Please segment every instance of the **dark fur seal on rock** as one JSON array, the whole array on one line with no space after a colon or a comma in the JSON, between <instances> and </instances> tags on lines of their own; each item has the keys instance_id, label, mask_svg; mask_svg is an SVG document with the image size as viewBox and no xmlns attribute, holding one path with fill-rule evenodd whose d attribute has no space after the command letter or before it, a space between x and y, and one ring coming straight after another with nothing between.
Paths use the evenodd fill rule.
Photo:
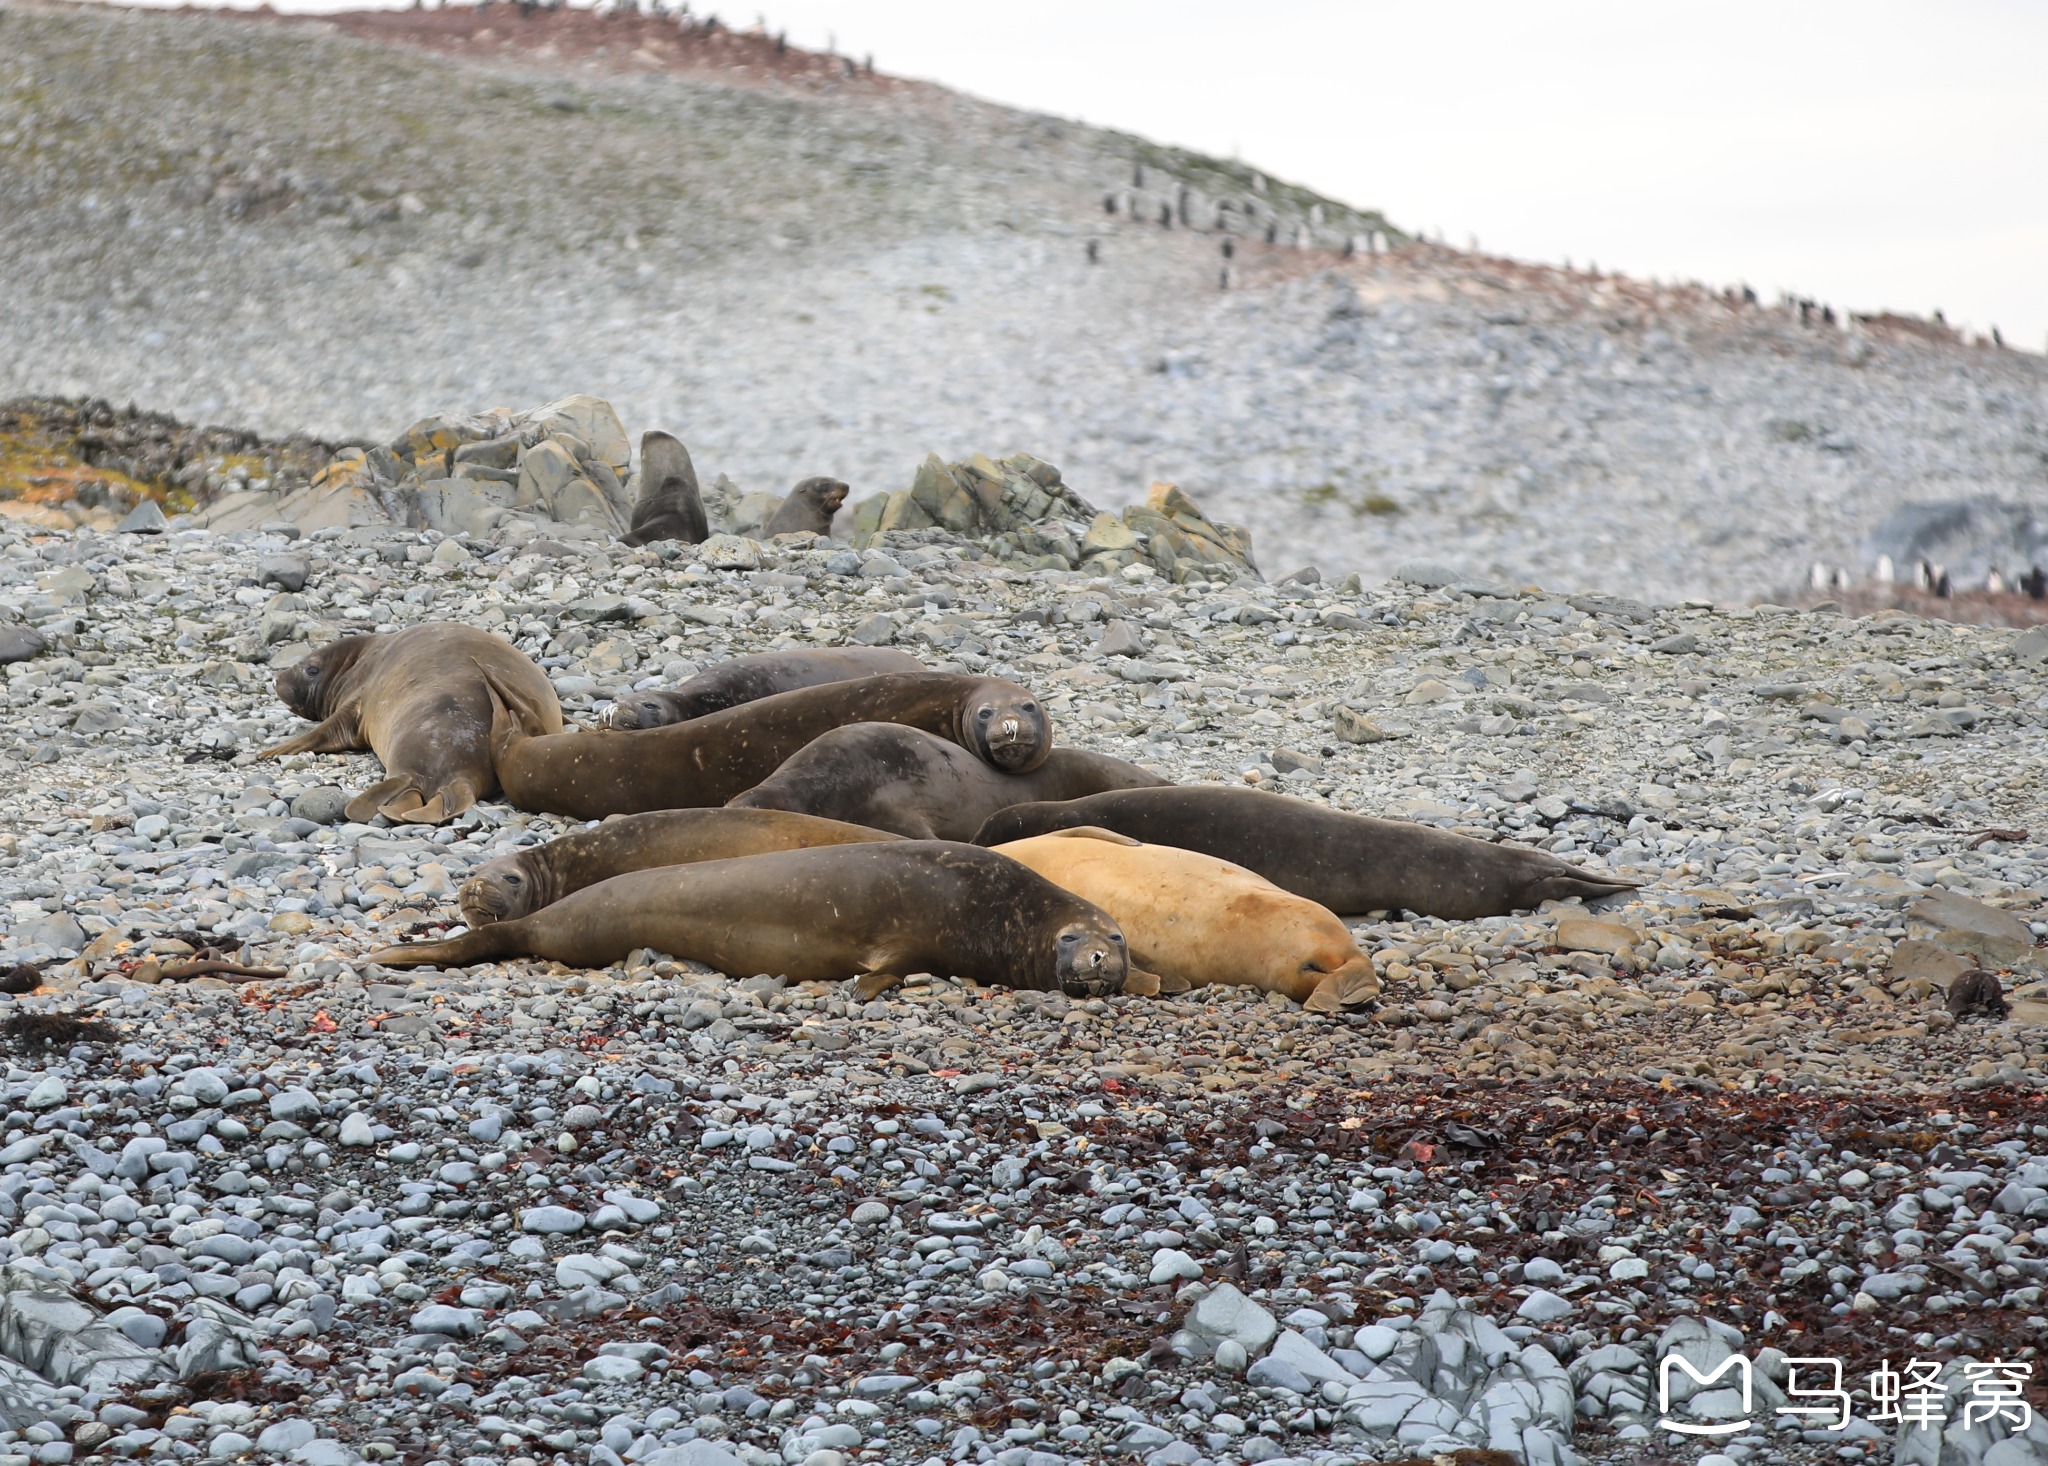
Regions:
<instances>
[{"instance_id":1,"label":"dark fur seal on rock","mask_svg":"<svg viewBox=\"0 0 2048 1466\"><path fill-rule=\"evenodd\" d=\"M383 763L388 777L348 802L347 817L362 822L380 813L403 822L442 823L498 789L492 750L494 718L509 698L517 703L520 730L532 737L560 733L563 725L556 693L544 673L512 644L480 630L449 623L426 623L391 634L345 637L317 650L276 674L275 685L280 699L298 715L318 721L318 726L262 752L261 757L310 752L373 751Z\"/></svg>"},{"instance_id":2,"label":"dark fur seal on rock","mask_svg":"<svg viewBox=\"0 0 2048 1466\"><path fill-rule=\"evenodd\" d=\"M948 737L995 767L1026 773L1044 762L1053 742L1050 722L1033 693L1000 679L925 672L893 674L793 690L667 727L632 731L530 737L510 710L501 712L493 737L497 772L507 798L520 808L588 819L641 811L722 805L768 777L784 760L823 734L850 723L899 722Z\"/></svg>"},{"instance_id":3,"label":"dark fur seal on rock","mask_svg":"<svg viewBox=\"0 0 2048 1466\"><path fill-rule=\"evenodd\" d=\"M812 477L799 482L781 503L764 526L761 537L765 540L784 533L806 532L829 536L834 515L844 503L849 491L848 484L828 477Z\"/></svg>"},{"instance_id":4,"label":"dark fur seal on rock","mask_svg":"<svg viewBox=\"0 0 2048 1466\"><path fill-rule=\"evenodd\" d=\"M893 834L796 813L718 808L667 810L620 816L541 845L484 863L461 887L458 898L465 920L473 927L521 917L584 888L628 872L802 848L896 840Z\"/></svg>"},{"instance_id":5,"label":"dark fur seal on rock","mask_svg":"<svg viewBox=\"0 0 2048 1466\"><path fill-rule=\"evenodd\" d=\"M804 746L757 786L729 801L731 808L792 811L893 832L915 839L966 840L993 815L1009 805L1167 783L1152 772L1107 755L1069 747L1055 747L1042 765L1026 773L1003 773L951 742L914 727L876 722L841 727Z\"/></svg>"},{"instance_id":6,"label":"dark fur seal on rock","mask_svg":"<svg viewBox=\"0 0 2048 1466\"><path fill-rule=\"evenodd\" d=\"M2010 1006L2004 996L2001 981L1995 973L1982 969L1976 969L1959 975L1952 980L1947 991L1946 1004L1949 1014L1958 1019L1982 1014L1994 1021L2002 1020L2010 1014Z\"/></svg>"},{"instance_id":7,"label":"dark fur seal on rock","mask_svg":"<svg viewBox=\"0 0 2048 1466\"><path fill-rule=\"evenodd\" d=\"M925 666L906 653L889 648L844 647L777 651L730 658L695 675L673 689L636 691L620 695L606 710L601 720L604 727L625 730L666 726L787 691L888 673L926 671Z\"/></svg>"},{"instance_id":8,"label":"dark fur seal on rock","mask_svg":"<svg viewBox=\"0 0 2048 1466\"><path fill-rule=\"evenodd\" d=\"M1179 786L1107 793L1056 804L1020 805L994 815L974 838L976 844L996 845L1057 830L1096 825L1144 842L1195 850L1243 866L1286 890L1347 916L1397 908L1451 920L1466 920L1533 908L1548 900L1600 897L1635 888L1633 883L1602 872L1582 870L1546 853L1510 844L1496 844L1411 823L1368 818L1287 796L1221 786Z\"/></svg>"},{"instance_id":9,"label":"dark fur seal on rock","mask_svg":"<svg viewBox=\"0 0 2048 1466\"><path fill-rule=\"evenodd\" d=\"M729 975L778 974L800 981L829 981L870 974L948 973L999 986L1101 997L1121 990L1127 971L1124 938L1108 915L1002 855L957 843L900 841L796 850L624 874L588 887L518 920L493 923L446 941L384 948L366 959L386 966L464 965L516 956L540 956L585 969L608 966L639 946L704 963Z\"/></svg>"},{"instance_id":10,"label":"dark fur seal on rock","mask_svg":"<svg viewBox=\"0 0 2048 1466\"><path fill-rule=\"evenodd\" d=\"M693 464L684 445L672 435L658 430L644 433L641 445L641 488L631 515L629 532L620 538L622 543L639 547L662 539L694 544L702 543L709 535L708 521Z\"/></svg>"}]
</instances>

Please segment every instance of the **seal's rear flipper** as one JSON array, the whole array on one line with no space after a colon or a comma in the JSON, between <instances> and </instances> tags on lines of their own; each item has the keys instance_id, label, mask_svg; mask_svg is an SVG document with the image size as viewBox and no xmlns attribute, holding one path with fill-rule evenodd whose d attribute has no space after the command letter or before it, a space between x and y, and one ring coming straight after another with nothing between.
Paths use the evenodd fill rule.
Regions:
<instances>
[{"instance_id":1,"label":"seal's rear flipper","mask_svg":"<svg viewBox=\"0 0 2048 1466\"><path fill-rule=\"evenodd\" d=\"M401 798L406 791L412 791L414 795L413 807L422 802L417 794L416 781L408 775L394 775L375 784L350 800L345 807L344 813L349 820L359 823L366 823L380 813L389 813L389 807Z\"/></svg>"},{"instance_id":2,"label":"seal's rear flipper","mask_svg":"<svg viewBox=\"0 0 2048 1466\"><path fill-rule=\"evenodd\" d=\"M1530 893L1533 905L1549 900L1569 900L1575 898L1588 901L1640 889L1643 883L1567 866L1563 871L1540 881Z\"/></svg>"},{"instance_id":3,"label":"seal's rear flipper","mask_svg":"<svg viewBox=\"0 0 2048 1466\"><path fill-rule=\"evenodd\" d=\"M1130 847L1141 846L1144 842L1099 826L1084 825L1046 832L1046 837L1089 839Z\"/></svg>"},{"instance_id":4,"label":"seal's rear flipper","mask_svg":"<svg viewBox=\"0 0 2048 1466\"><path fill-rule=\"evenodd\" d=\"M1345 964L1320 982L1303 1004L1306 1010L1318 1012L1335 1012L1361 1004L1379 996L1381 988L1370 959L1362 956Z\"/></svg>"}]
</instances>

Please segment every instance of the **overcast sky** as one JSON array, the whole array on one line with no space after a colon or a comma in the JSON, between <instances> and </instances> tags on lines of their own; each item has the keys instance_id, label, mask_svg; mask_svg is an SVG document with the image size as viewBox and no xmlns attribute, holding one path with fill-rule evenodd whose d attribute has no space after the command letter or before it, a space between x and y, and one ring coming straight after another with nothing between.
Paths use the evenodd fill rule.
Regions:
<instances>
[{"instance_id":1,"label":"overcast sky","mask_svg":"<svg viewBox=\"0 0 2048 1466\"><path fill-rule=\"evenodd\" d=\"M803 46L873 56L879 69L1245 161L1360 206L1381 208L1394 224L1527 259L1597 263L1635 275L1750 283L1768 298L1786 289L1855 310L1934 311L2039 353L2048 341L2048 5L2035 0L1717 0L1716 4L1473 1L1453 6L1371 0L1035 0L1022 7L934 0L694 0L743 29L761 16ZM282 0L280 9L349 9L330 0Z\"/></svg>"}]
</instances>

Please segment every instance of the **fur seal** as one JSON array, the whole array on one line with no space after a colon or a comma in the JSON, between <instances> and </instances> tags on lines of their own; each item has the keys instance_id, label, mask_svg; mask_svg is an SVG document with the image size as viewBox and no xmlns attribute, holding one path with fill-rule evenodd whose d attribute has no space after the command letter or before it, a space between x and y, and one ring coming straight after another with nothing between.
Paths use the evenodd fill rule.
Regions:
<instances>
[{"instance_id":1,"label":"fur seal","mask_svg":"<svg viewBox=\"0 0 2048 1466\"><path fill-rule=\"evenodd\" d=\"M1951 981L1945 998L1949 1014L1958 1019L1980 1014L1994 1021L2004 1020L2011 1011L1997 974L1984 969L1976 969L1957 976Z\"/></svg>"},{"instance_id":2,"label":"fur seal","mask_svg":"<svg viewBox=\"0 0 2048 1466\"><path fill-rule=\"evenodd\" d=\"M782 692L880 674L929 670L909 654L889 648L844 647L770 652L731 658L705 670L668 691L636 691L621 695L605 711L600 721L604 727L626 730L667 726Z\"/></svg>"},{"instance_id":3,"label":"fur seal","mask_svg":"<svg viewBox=\"0 0 2048 1466\"><path fill-rule=\"evenodd\" d=\"M490 924L449 940L384 948L366 959L389 966L462 965L530 954L585 968L604 967L641 946L707 964L729 975L778 974L800 981L828 981L869 974L950 973L994 985L1091 997L1118 993L1128 972L1124 938L1111 917L1006 857L967 844L901 841L793 850L623 874L586 888L520 919Z\"/></svg>"},{"instance_id":4,"label":"fur seal","mask_svg":"<svg viewBox=\"0 0 2048 1466\"><path fill-rule=\"evenodd\" d=\"M721 809L666 810L614 817L601 824L481 865L459 890L458 899L465 921L473 927L522 917L586 887L630 871L727 859L789 849L896 840L892 834L792 812Z\"/></svg>"},{"instance_id":5,"label":"fur seal","mask_svg":"<svg viewBox=\"0 0 2048 1466\"><path fill-rule=\"evenodd\" d=\"M793 690L671 726L620 733L575 733L533 738L508 706L499 709L492 742L500 785L517 807L587 819L641 811L721 805L770 776L783 761L817 737L852 722L902 722L951 738L996 767L1024 773L1041 765L1052 748L1052 727L1042 707L1028 690L1001 679L924 672L892 674Z\"/></svg>"},{"instance_id":6,"label":"fur seal","mask_svg":"<svg viewBox=\"0 0 2048 1466\"><path fill-rule=\"evenodd\" d=\"M667 538L697 545L709 537L709 525L694 467L685 446L675 436L658 430L644 433L641 444L641 490L632 511L628 533L621 537L621 543L637 547Z\"/></svg>"},{"instance_id":7,"label":"fur seal","mask_svg":"<svg viewBox=\"0 0 2048 1466\"><path fill-rule=\"evenodd\" d=\"M517 699L523 732L536 736L560 733L563 723L556 693L542 670L507 641L474 628L450 623L426 623L394 633L345 637L324 646L279 672L274 680L278 696L293 711L319 725L259 753L260 758L307 752L374 751L388 776L348 802L348 819L364 822L379 813L401 822L439 823L455 816L498 788L493 755L493 724L508 695Z\"/></svg>"},{"instance_id":8,"label":"fur seal","mask_svg":"<svg viewBox=\"0 0 2048 1466\"><path fill-rule=\"evenodd\" d=\"M1635 888L1635 883L1577 867L1541 851L1461 836L1416 824L1357 816L1284 795L1216 786L1184 786L1099 794L1065 803L1021 806L996 813L974 838L986 846L1083 825L1099 826L1146 842L1197 851L1243 866L1280 887L1345 916L1398 908L1451 920L1466 920L1533 908L1548 900L1597 897Z\"/></svg>"},{"instance_id":9,"label":"fur seal","mask_svg":"<svg viewBox=\"0 0 2048 1466\"><path fill-rule=\"evenodd\" d=\"M769 518L762 531L761 538L767 541L782 533L808 532L829 537L833 518L848 496L849 488L846 483L827 477L810 477L798 483Z\"/></svg>"},{"instance_id":10,"label":"fur seal","mask_svg":"<svg viewBox=\"0 0 2048 1466\"><path fill-rule=\"evenodd\" d=\"M795 753L762 782L729 801L730 808L797 812L893 832L914 839L969 840L990 817L1008 805L1166 783L1151 772L1110 756L1069 747L1053 748L1043 764L1025 773L1003 773L952 742L915 727L862 722L825 733Z\"/></svg>"},{"instance_id":11,"label":"fur seal","mask_svg":"<svg viewBox=\"0 0 2048 1466\"><path fill-rule=\"evenodd\" d=\"M1084 826L992 847L1110 914L1125 933L1132 965L1198 986L1227 983L1280 993L1316 1011L1337 1011L1375 998L1381 989L1370 957L1361 951L1344 923L1328 909L1285 891L1245 868L1193 851L1143 843L1102 829Z\"/></svg>"}]
</instances>

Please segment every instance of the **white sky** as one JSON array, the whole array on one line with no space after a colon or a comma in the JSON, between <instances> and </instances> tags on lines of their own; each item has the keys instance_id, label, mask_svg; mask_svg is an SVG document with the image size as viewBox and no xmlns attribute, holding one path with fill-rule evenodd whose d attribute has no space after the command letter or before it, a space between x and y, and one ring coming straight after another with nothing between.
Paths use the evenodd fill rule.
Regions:
<instances>
[{"instance_id":1,"label":"white sky","mask_svg":"<svg viewBox=\"0 0 2048 1466\"><path fill-rule=\"evenodd\" d=\"M1474 0L1452 5L1353 0L1036 0L1017 6L954 0L695 0L694 9L744 28L761 16L800 45L872 56L881 70L1246 161L1417 229L1526 259L1599 263L1634 275L1749 283L1768 298L1785 289L1856 310L1934 311L2038 353L2048 341L2048 7L2037 0L1718 0L1714 3ZM365 0L279 0L279 9L352 9Z\"/></svg>"}]
</instances>

